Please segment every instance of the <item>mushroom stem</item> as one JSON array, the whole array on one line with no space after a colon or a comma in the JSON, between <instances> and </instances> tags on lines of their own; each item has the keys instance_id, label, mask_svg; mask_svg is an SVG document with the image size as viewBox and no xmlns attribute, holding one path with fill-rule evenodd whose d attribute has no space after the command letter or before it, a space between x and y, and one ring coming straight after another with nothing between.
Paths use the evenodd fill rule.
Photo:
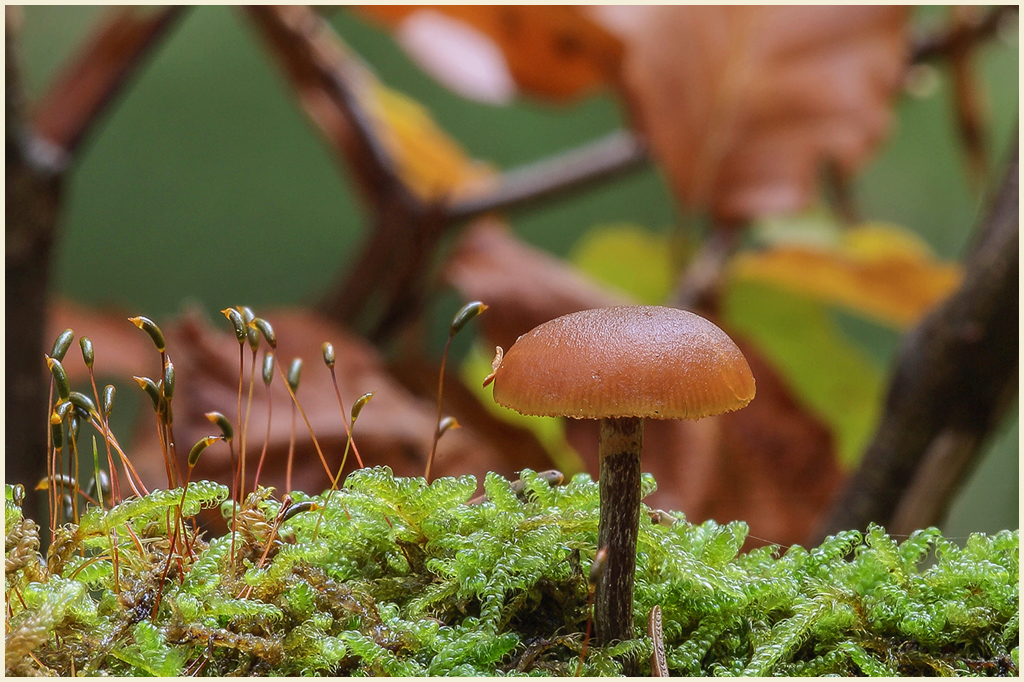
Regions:
<instances>
[{"instance_id":1,"label":"mushroom stem","mask_svg":"<svg viewBox=\"0 0 1024 682\"><path fill-rule=\"evenodd\" d=\"M633 592L641 492L641 457L643 426L642 419L637 417L600 419L599 471L600 518L598 536L598 547L608 547L607 567L597 585L595 595L595 637L598 643L606 645L616 641L622 641L634 638L633 607Z\"/></svg>"}]
</instances>

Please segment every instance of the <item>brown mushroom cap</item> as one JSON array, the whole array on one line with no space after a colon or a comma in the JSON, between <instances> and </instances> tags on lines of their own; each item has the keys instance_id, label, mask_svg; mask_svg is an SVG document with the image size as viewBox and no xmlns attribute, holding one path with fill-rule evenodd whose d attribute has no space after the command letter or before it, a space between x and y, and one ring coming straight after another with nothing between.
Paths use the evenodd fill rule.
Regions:
<instances>
[{"instance_id":1,"label":"brown mushroom cap","mask_svg":"<svg viewBox=\"0 0 1024 682\"><path fill-rule=\"evenodd\" d=\"M585 418L632 417L663 419L697 419L742 408L754 397L755 385L748 363L733 341L713 323L688 311L657 306L620 306L576 312L545 322L519 338L506 354L494 375L494 399L498 404L528 415Z\"/></svg>"}]
</instances>

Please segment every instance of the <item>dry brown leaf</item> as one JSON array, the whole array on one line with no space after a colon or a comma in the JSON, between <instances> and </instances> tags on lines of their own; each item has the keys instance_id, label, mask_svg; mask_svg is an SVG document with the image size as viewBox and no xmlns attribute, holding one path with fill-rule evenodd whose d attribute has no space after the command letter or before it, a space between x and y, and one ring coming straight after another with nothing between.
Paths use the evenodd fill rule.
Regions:
<instances>
[{"instance_id":1,"label":"dry brown leaf","mask_svg":"<svg viewBox=\"0 0 1024 682\"><path fill-rule=\"evenodd\" d=\"M815 247L803 245L780 245L766 251L740 254L731 265L733 277L767 283L829 303L838 303L899 328L907 328L956 288L961 280L961 269L957 264L938 261L926 243L915 235L895 227L881 224L867 224L844 231L839 244L832 248Z\"/></svg>"},{"instance_id":2,"label":"dry brown leaf","mask_svg":"<svg viewBox=\"0 0 1024 682\"><path fill-rule=\"evenodd\" d=\"M151 375L160 371L159 355L149 337L128 320L132 313L109 309L101 310L90 308L61 297L54 297L49 306L45 338L48 352L54 340L66 329L70 328L75 334L75 338L62 363L75 389L90 394L88 373L80 352L79 340L81 336L88 337L93 343L95 359L94 370L101 390L104 378L119 378L129 381L132 375Z\"/></svg>"},{"instance_id":3,"label":"dry brown leaf","mask_svg":"<svg viewBox=\"0 0 1024 682\"><path fill-rule=\"evenodd\" d=\"M785 383L754 347L733 333L757 380L757 396L745 410L693 422L649 420L645 425L644 470L654 474L660 488L644 502L653 506L683 510L691 521L745 519L756 537L785 544L803 542L832 500L843 478L837 463L832 436L827 427L798 403ZM465 298L484 300L492 309L479 319L488 342L505 347L537 324L577 310L629 302L625 297L604 290L568 265L519 241L500 225L481 223L467 231L456 247L444 272L445 279ZM565 419L567 439L584 460L591 475L597 475L597 421Z\"/></svg>"},{"instance_id":4,"label":"dry brown leaf","mask_svg":"<svg viewBox=\"0 0 1024 682\"><path fill-rule=\"evenodd\" d=\"M680 201L691 207L711 210L719 219L738 219L798 209L811 199L821 165L832 164L847 177L865 162L889 128L892 101L900 86L909 51L906 8L893 7L843 6L598 6L588 12L621 36L626 45L622 81L637 126L649 136L653 151L662 164Z\"/></svg>"},{"instance_id":5,"label":"dry brown leaf","mask_svg":"<svg viewBox=\"0 0 1024 682\"><path fill-rule=\"evenodd\" d=\"M457 290L468 300L482 300L491 308L480 319L480 324L489 341L508 349L521 334L552 318L582 309L630 303L627 296L603 288L552 256L527 245L517 239L506 226L494 219L481 219L467 229L446 262L442 275L443 281Z\"/></svg>"},{"instance_id":6,"label":"dry brown leaf","mask_svg":"<svg viewBox=\"0 0 1024 682\"><path fill-rule=\"evenodd\" d=\"M462 382L459 377L450 372L446 372L443 394L443 414L455 417L461 426L470 428L501 454L505 465L495 470L507 476L524 468L540 471L552 468L554 464L544 447L533 433L502 420L493 415ZM415 395L436 401L439 366L414 357L407 356L388 364L391 374Z\"/></svg>"},{"instance_id":7,"label":"dry brown leaf","mask_svg":"<svg viewBox=\"0 0 1024 682\"><path fill-rule=\"evenodd\" d=\"M435 428L436 409L431 402L414 396L389 375L381 357L370 345L313 313L296 310L264 311L277 332L279 359L285 369L295 356L304 359L298 396L329 465L336 474L346 442L346 433L329 371L322 360L321 343L331 340L336 350L338 383L347 411L364 392L377 391L356 422L354 437L365 465L389 465L398 476L422 476ZM205 436L219 433L203 414L216 409L237 423L238 345L225 320L217 329L197 315L189 315L178 323L164 325L168 351L176 367L174 429L179 461L183 472L191 445ZM434 470L437 476L474 474L481 483L487 471L513 474L499 453L469 427L448 432L440 441ZM280 375L276 374L271 387L273 413L268 450L260 482L283 492L291 421L291 402ZM155 430L155 416L148 410L142 414L129 455L148 486L168 486ZM326 489L330 483L301 418L297 415L293 488L312 493ZM247 482L250 490L265 438L268 410L267 392L260 378L263 351L259 355L246 449ZM231 481L231 461L227 446L218 442L203 453L192 477ZM245 346L245 380L248 387L250 350ZM345 472L354 468L355 458L350 454ZM235 447L240 447L240 431L235 438Z\"/></svg>"},{"instance_id":8,"label":"dry brown leaf","mask_svg":"<svg viewBox=\"0 0 1024 682\"><path fill-rule=\"evenodd\" d=\"M558 100L575 98L610 80L617 71L622 56L622 45L616 37L572 7L548 5L514 6L507 5L491 6L452 5L448 6L361 6L358 11L383 23L398 33L400 39L424 67L458 91L493 101L507 101L510 91L502 65L492 60L487 50L478 44L481 37L489 38L504 57L508 73L522 89L532 94ZM467 69L465 64L458 64L455 57L440 62L435 53L439 51L451 52L461 48L464 55L473 55L487 71ZM438 19L438 14L476 30L458 31L455 26Z\"/></svg>"}]
</instances>

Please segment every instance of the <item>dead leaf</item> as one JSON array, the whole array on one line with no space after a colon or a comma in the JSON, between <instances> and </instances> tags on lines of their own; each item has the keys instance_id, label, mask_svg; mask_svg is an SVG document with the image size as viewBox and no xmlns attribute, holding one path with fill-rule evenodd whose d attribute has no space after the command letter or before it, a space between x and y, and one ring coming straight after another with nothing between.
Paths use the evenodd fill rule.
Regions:
<instances>
[{"instance_id":1,"label":"dead leaf","mask_svg":"<svg viewBox=\"0 0 1024 682\"><path fill-rule=\"evenodd\" d=\"M360 6L358 12L381 22L396 32L400 42L423 68L456 91L481 100L503 103L511 98L509 76L527 93L562 101L584 95L615 76L622 54L622 45L614 35L582 14L577 8L551 5L513 6L509 5L487 6L452 5L448 6ZM492 47L486 47L486 40L492 41ZM505 63L496 59L500 53Z\"/></svg>"},{"instance_id":2,"label":"dead leaf","mask_svg":"<svg viewBox=\"0 0 1024 682\"><path fill-rule=\"evenodd\" d=\"M766 283L820 301L842 305L900 329L908 328L957 287L961 279L961 269L957 264L938 261L926 243L914 234L894 226L882 224L865 224L843 232L835 245L779 244L765 251L741 253L732 262L732 276L738 279Z\"/></svg>"},{"instance_id":3,"label":"dead leaf","mask_svg":"<svg viewBox=\"0 0 1024 682\"><path fill-rule=\"evenodd\" d=\"M131 375L151 375L160 371L159 355L149 337L132 324L128 319L133 313L111 309L96 310L61 297L54 297L50 303L47 315L46 352L50 352L50 346L60 333L69 328L75 333L75 338L62 363L72 383L82 387L75 390L84 390L89 381L88 372L83 360L79 344L80 337L87 336L93 343L95 359L94 370L97 378L98 388L102 390L104 378L121 378L131 382ZM91 388L84 393L91 395Z\"/></svg>"},{"instance_id":4,"label":"dead leaf","mask_svg":"<svg viewBox=\"0 0 1024 682\"><path fill-rule=\"evenodd\" d=\"M803 542L831 502L844 477L837 464L833 439L827 427L795 399L792 391L759 352L742 337L730 333L745 355L757 381L758 395L745 410L693 422L650 420L645 424L643 469L654 474L660 488L645 501L652 506L683 510L692 521L741 519L749 522L752 534L767 541L788 544ZM488 342L507 348L520 335L549 319L578 310L631 302L624 296L609 292L559 260L517 241L508 230L493 222L470 228L458 243L444 271L444 278L466 299L484 300L492 309L479 319ZM565 419L566 438L582 457L590 474L597 476L597 421Z\"/></svg>"},{"instance_id":5,"label":"dead leaf","mask_svg":"<svg viewBox=\"0 0 1024 682\"><path fill-rule=\"evenodd\" d=\"M329 339L336 348L338 384L347 410L362 393L377 391L356 422L354 437L366 465L388 465L400 476L422 476L435 428L436 409L430 401L416 397L389 375L381 357L370 345L312 313L295 310L267 311L266 316L274 325L279 343L279 360L286 367L295 356L304 358L298 395L330 467L336 472L345 446L346 434L330 375L321 357L321 343ZM199 314L190 314L179 321L162 324L169 355L175 365L174 432L180 466L184 472L191 444L218 431L203 414L216 409L237 423L238 345L226 322L214 328ZM246 473L250 490L264 442L270 401L273 409L268 449L260 483L283 489L291 420L291 402L280 376L275 374L269 397L260 377L263 351L259 355L246 449ZM446 433L439 444L435 468L438 476L474 474L480 482L488 470L510 475L515 471L498 451L469 427ZM155 416L147 409L141 413L134 439L127 452L148 487L168 487L155 427ZM293 488L313 493L329 488L329 481L301 418L297 417ZM73 320L76 331L94 339L98 368L111 351L140 336L147 347L149 339L125 319L126 334L96 332L89 320L66 317L59 321ZM192 476L230 482L232 473L228 447L220 442L205 451ZM160 358L151 347L133 349L131 361L106 367L130 382L128 372L153 375ZM245 383L247 391L251 354L245 347ZM350 454L346 471L352 470L356 460ZM235 447L240 447L240 430L235 437Z\"/></svg>"},{"instance_id":6,"label":"dead leaf","mask_svg":"<svg viewBox=\"0 0 1024 682\"><path fill-rule=\"evenodd\" d=\"M552 468L553 463L544 447L533 433L497 418L487 410L470 390L462 383L461 378L447 371L443 391L443 414L455 417L462 426L470 428L501 454L505 464L499 468L503 472L517 472L524 468L540 471ZM439 375L439 366L411 356L407 356L388 364L389 372L415 395L435 400Z\"/></svg>"},{"instance_id":7,"label":"dead leaf","mask_svg":"<svg viewBox=\"0 0 1024 682\"><path fill-rule=\"evenodd\" d=\"M601 287L588 278L566 266L556 258L521 242L502 223L492 219L482 219L468 227L447 260L442 275L443 281L457 290L468 300L482 300L491 308L479 321L487 339L507 350L521 334L552 318L582 309L629 303L628 297Z\"/></svg>"},{"instance_id":8,"label":"dead leaf","mask_svg":"<svg viewBox=\"0 0 1024 682\"><path fill-rule=\"evenodd\" d=\"M848 177L867 160L889 128L892 102L900 87L909 51L906 8L894 7L836 6L600 6L588 9L589 14L622 37L626 47L621 80L637 127L647 134L679 200L689 207L709 210L722 220L744 219L768 213L792 211L806 204L813 195L820 166L830 163Z\"/></svg>"}]
</instances>

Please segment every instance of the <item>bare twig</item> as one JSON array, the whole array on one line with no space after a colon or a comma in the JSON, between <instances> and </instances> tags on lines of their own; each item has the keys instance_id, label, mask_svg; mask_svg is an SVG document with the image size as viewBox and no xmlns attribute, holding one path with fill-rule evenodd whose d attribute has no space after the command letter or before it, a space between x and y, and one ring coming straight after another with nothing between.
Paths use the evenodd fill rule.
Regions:
<instances>
[{"instance_id":1,"label":"bare twig","mask_svg":"<svg viewBox=\"0 0 1024 682\"><path fill-rule=\"evenodd\" d=\"M9 428L5 429L5 442L7 481L24 483L26 490L25 510L34 514L38 512L39 497L32 484L46 476L48 455L47 438L47 395L46 366L43 362L46 296L59 199L59 185L53 177L40 177L25 159L25 106L12 21L6 21L6 108L5 112L6 134L6 274L5 415Z\"/></svg>"},{"instance_id":2,"label":"bare twig","mask_svg":"<svg viewBox=\"0 0 1024 682\"><path fill-rule=\"evenodd\" d=\"M337 153L348 162L348 167L353 170L366 195L377 208L386 201L413 202L414 198L404 187L390 155L384 147L369 115L360 99L360 94L372 76L356 55L349 50L325 20L306 6L255 6L246 9L280 60L305 110Z\"/></svg>"},{"instance_id":3,"label":"bare twig","mask_svg":"<svg viewBox=\"0 0 1024 682\"><path fill-rule=\"evenodd\" d=\"M710 234L680 277L675 291L671 297L671 304L676 307L691 310L714 311L717 307L717 297L721 287L723 273L726 265L739 246L743 227L739 225L720 225Z\"/></svg>"},{"instance_id":4,"label":"bare twig","mask_svg":"<svg viewBox=\"0 0 1024 682\"><path fill-rule=\"evenodd\" d=\"M432 255L444 226L436 214L404 184L360 96L373 77L324 20L306 7L287 7L253 7L248 10L284 66L308 115L352 170L370 204L374 216L368 236L348 272L338 280L320 307L328 316L349 325L362 321L367 329L389 328L399 309L404 316L414 309L403 297L420 295L409 284L422 274L422 263ZM384 309L383 321L364 321L368 307L374 304Z\"/></svg>"},{"instance_id":5,"label":"bare twig","mask_svg":"<svg viewBox=\"0 0 1024 682\"><path fill-rule=\"evenodd\" d=\"M529 206L554 197L560 198L575 191L580 191L598 183L624 175L646 166L649 162L646 146L634 132L620 130L600 139L569 151L504 173L495 189L479 196L462 199L451 204L445 210L449 221L464 221L489 212L515 209Z\"/></svg>"},{"instance_id":6,"label":"bare twig","mask_svg":"<svg viewBox=\"0 0 1024 682\"><path fill-rule=\"evenodd\" d=\"M981 192L984 188L988 172L985 138L985 119L982 95L977 84L974 55L977 44L965 42L953 47L949 53L949 63L952 76L954 107L958 132L966 155L968 178L973 190ZM951 9L954 30L968 27L977 23L979 7L959 4Z\"/></svg>"},{"instance_id":7,"label":"bare twig","mask_svg":"<svg viewBox=\"0 0 1024 682\"><path fill-rule=\"evenodd\" d=\"M330 318L365 329L372 340L380 342L392 336L421 313L429 292L428 279L442 236L462 222L486 212L529 205L628 172L646 163L644 146L634 134L621 131L587 146L504 175L495 191L447 205L431 203L417 196L401 177L393 159L382 144L378 121L372 121L362 94L374 78L323 19L305 7L272 8L260 7L248 10L282 62L308 114L357 176L373 210L372 228L347 273L340 278L320 307Z\"/></svg>"},{"instance_id":8,"label":"bare twig","mask_svg":"<svg viewBox=\"0 0 1024 682\"><path fill-rule=\"evenodd\" d=\"M140 10L132 7L118 9L101 24L94 35L56 80L34 108L32 124L37 149L44 152L36 155L39 162L55 164L58 172L74 154L85 135L95 124L101 114L141 64L145 56L185 12L180 5L154 10Z\"/></svg>"},{"instance_id":9,"label":"bare twig","mask_svg":"<svg viewBox=\"0 0 1024 682\"><path fill-rule=\"evenodd\" d=\"M948 55L953 52L986 39L995 33L1003 19L1012 12L1017 13L1020 8L1016 5L998 5L983 16L978 16L976 20L928 35L916 41L911 53L911 62L916 63Z\"/></svg>"},{"instance_id":10,"label":"bare twig","mask_svg":"<svg viewBox=\"0 0 1024 682\"><path fill-rule=\"evenodd\" d=\"M960 288L909 333L898 356L886 399L884 416L856 474L850 480L816 539L843 529L863 528L871 521L881 522L896 533L933 524L941 519L961 478L974 462L984 442L998 424L1018 390L1019 290L1019 162L1016 151L997 193L980 228Z\"/></svg>"}]
</instances>

